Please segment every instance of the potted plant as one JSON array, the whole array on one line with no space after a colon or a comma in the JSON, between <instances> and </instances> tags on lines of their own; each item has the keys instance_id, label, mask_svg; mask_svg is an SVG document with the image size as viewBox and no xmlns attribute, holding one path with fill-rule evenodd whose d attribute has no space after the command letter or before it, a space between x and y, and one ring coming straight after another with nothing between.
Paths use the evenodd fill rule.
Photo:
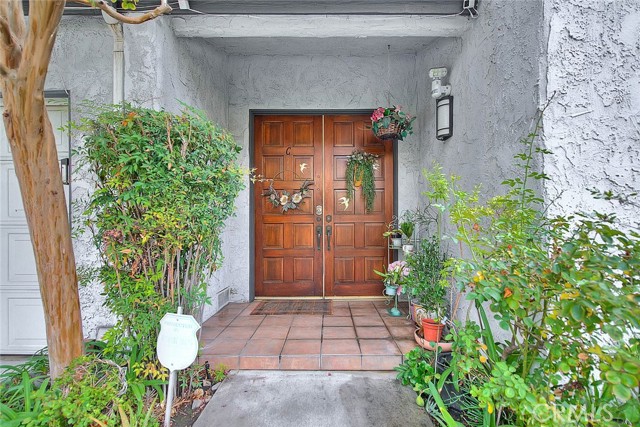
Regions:
<instances>
[{"instance_id":1,"label":"potted plant","mask_svg":"<svg viewBox=\"0 0 640 427\"><path fill-rule=\"evenodd\" d=\"M410 270L405 282L407 292L411 297L413 307L412 314L416 323L421 324L422 319L441 320L444 316L447 303L445 298L450 284L446 279L445 270L446 255L442 253L440 242L436 235L421 242L417 251L408 255L406 261Z\"/></svg>"},{"instance_id":2,"label":"potted plant","mask_svg":"<svg viewBox=\"0 0 640 427\"><path fill-rule=\"evenodd\" d=\"M408 135L412 135L412 124L415 118L403 111L401 106L392 106L387 108L381 107L377 108L371 115L372 127L373 132L379 139L388 140L402 140Z\"/></svg>"},{"instance_id":3,"label":"potted plant","mask_svg":"<svg viewBox=\"0 0 640 427\"><path fill-rule=\"evenodd\" d=\"M355 193L355 187L361 187L366 206L366 213L370 212L373 208L375 197L375 179L374 172L378 167L377 161L378 156L374 154L358 150L354 150L347 160L345 175L347 195L348 199L353 200Z\"/></svg>"},{"instance_id":4,"label":"potted plant","mask_svg":"<svg viewBox=\"0 0 640 427\"><path fill-rule=\"evenodd\" d=\"M399 229L395 229L392 224L389 224L387 231L383 233L383 237L390 239L390 245L392 249L400 249L402 246L402 231Z\"/></svg>"},{"instance_id":5,"label":"potted plant","mask_svg":"<svg viewBox=\"0 0 640 427\"><path fill-rule=\"evenodd\" d=\"M407 254L413 252L414 246L411 240L414 232L415 226L414 222L409 221L405 221L400 224L400 229L402 233L406 238L406 244L401 247L406 255Z\"/></svg>"},{"instance_id":6,"label":"potted plant","mask_svg":"<svg viewBox=\"0 0 640 427\"><path fill-rule=\"evenodd\" d=\"M385 289L385 294L391 296L402 293L403 291L401 287L405 281L406 277L409 275L410 269L405 261L394 261L388 265L386 272L380 272L374 269L374 272L383 278Z\"/></svg>"}]
</instances>

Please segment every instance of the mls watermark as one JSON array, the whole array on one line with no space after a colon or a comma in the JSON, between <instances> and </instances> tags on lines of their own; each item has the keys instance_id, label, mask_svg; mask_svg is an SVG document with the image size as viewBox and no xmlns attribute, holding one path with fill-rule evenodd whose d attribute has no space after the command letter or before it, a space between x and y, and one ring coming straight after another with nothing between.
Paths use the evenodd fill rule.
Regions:
<instances>
[{"instance_id":1,"label":"mls watermark","mask_svg":"<svg viewBox=\"0 0 640 427\"><path fill-rule=\"evenodd\" d=\"M540 403L534 406L531 416L541 424L550 424L560 426L572 426L589 425L593 423L595 425L606 425L614 420L614 414L610 409L613 404L606 404L593 410L581 407L558 406Z\"/></svg>"}]
</instances>

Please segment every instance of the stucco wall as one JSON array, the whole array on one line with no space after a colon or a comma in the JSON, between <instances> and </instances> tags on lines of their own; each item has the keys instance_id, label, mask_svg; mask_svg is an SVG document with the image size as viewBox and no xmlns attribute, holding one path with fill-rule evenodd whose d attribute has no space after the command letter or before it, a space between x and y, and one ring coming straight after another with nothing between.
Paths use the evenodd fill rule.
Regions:
<instances>
[{"instance_id":1,"label":"stucco wall","mask_svg":"<svg viewBox=\"0 0 640 427\"><path fill-rule=\"evenodd\" d=\"M539 80L538 73L541 48L541 30L542 8L540 2L507 2L500 0L486 0L481 3L480 16L461 38L438 40L418 56L416 73L423 84L419 88L419 116L424 123L420 128L422 142L422 167L431 168L434 161L442 165L445 174L461 176L460 185L470 192L475 185L480 185L482 197L486 198L506 192L500 183L517 172L512 157L521 151L520 138L528 134L538 107ZM451 83L454 100L454 135L444 142L435 139L435 100L430 96L431 82L428 76L429 68L447 66L449 73L443 83ZM456 317L463 319L466 315L467 303L463 298ZM458 248L450 244L449 250L459 257Z\"/></svg>"},{"instance_id":2,"label":"stucco wall","mask_svg":"<svg viewBox=\"0 0 640 427\"><path fill-rule=\"evenodd\" d=\"M518 7L514 7L514 3L497 0L482 1L481 15L461 38L439 40L423 52L418 61L419 80L423 82L419 95L420 117L424 117L427 122L422 129L424 167L430 167L433 161L439 162L446 173L460 175L463 186L468 188L481 183L484 195L491 196L501 191L500 182L514 172L513 157L520 149L518 140L527 134L538 105L538 67L540 55L541 5L534 2L517 2ZM435 100L430 97L431 81L428 76L428 69L445 65L450 72L443 82L451 84L454 98L454 135L446 141L438 141L435 137Z\"/></svg>"},{"instance_id":3,"label":"stucco wall","mask_svg":"<svg viewBox=\"0 0 640 427\"><path fill-rule=\"evenodd\" d=\"M361 57L321 56L286 56L234 55L229 57L228 73L229 91L229 128L243 147L243 164L249 167L249 110L254 109L309 109L318 110L341 109L370 109L387 104L387 92L391 92L389 103L403 105L410 113L416 110L416 90L418 83L413 75L415 55L390 55L390 79L387 79L387 56ZM229 255L217 277L234 289L233 300L245 301L249 298L250 264L249 226L253 216L249 209L249 187L237 199L238 216L229 221L225 235L224 253ZM411 183L419 162L418 152L420 144L418 138L408 137L399 147L399 209L404 211L406 203L417 196L416 188Z\"/></svg>"},{"instance_id":4,"label":"stucco wall","mask_svg":"<svg viewBox=\"0 0 640 427\"><path fill-rule=\"evenodd\" d=\"M205 111L210 119L225 128L228 114L228 96L225 69L226 55L210 47L204 39L188 38L176 38L169 24L169 17L162 17L141 25L125 25L125 66L126 70L125 91L127 99L149 107L176 112L181 109L180 101Z\"/></svg>"},{"instance_id":5,"label":"stucco wall","mask_svg":"<svg viewBox=\"0 0 640 427\"><path fill-rule=\"evenodd\" d=\"M559 198L552 209L553 214L596 209L607 212L615 212L625 223L639 225L640 205L626 205L594 199L587 190L593 188L624 194L640 191L640 3L635 0L595 1L586 3L576 0L544 0L547 59L546 80L546 98L554 96L545 114L544 127L546 146L555 153L545 160L545 171L552 179L545 188L547 199Z\"/></svg>"}]
</instances>

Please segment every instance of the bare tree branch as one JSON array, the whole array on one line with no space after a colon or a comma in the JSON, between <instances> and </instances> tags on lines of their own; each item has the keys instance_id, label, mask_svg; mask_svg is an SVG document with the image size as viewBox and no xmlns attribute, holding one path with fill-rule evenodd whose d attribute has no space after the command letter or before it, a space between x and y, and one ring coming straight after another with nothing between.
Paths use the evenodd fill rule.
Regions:
<instances>
[{"instance_id":1,"label":"bare tree branch","mask_svg":"<svg viewBox=\"0 0 640 427\"><path fill-rule=\"evenodd\" d=\"M16 68L20 61L22 47L19 41L13 32L7 19L0 9L0 39L3 51L5 56L3 62L9 68Z\"/></svg>"},{"instance_id":2,"label":"bare tree branch","mask_svg":"<svg viewBox=\"0 0 640 427\"><path fill-rule=\"evenodd\" d=\"M172 9L165 0L161 0L161 4L154 9L141 15L133 17L127 16L120 13L114 8L108 4L103 0L98 0L94 2L90 0L71 0L73 2L99 8L113 18L123 23L130 24L139 24L156 18L171 11Z\"/></svg>"},{"instance_id":3,"label":"bare tree branch","mask_svg":"<svg viewBox=\"0 0 640 427\"><path fill-rule=\"evenodd\" d=\"M10 30L15 38L21 41L23 38L26 30L26 26L24 16L21 0L2 0L0 3L0 15L6 18Z\"/></svg>"}]
</instances>

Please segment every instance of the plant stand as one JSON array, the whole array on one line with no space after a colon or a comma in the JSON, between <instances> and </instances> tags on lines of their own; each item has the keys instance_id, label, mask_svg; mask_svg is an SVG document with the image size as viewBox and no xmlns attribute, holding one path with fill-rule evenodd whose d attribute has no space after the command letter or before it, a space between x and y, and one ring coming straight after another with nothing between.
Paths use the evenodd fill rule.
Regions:
<instances>
[{"instance_id":1,"label":"plant stand","mask_svg":"<svg viewBox=\"0 0 640 427\"><path fill-rule=\"evenodd\" d=\"M402 312L398 309L398 292L395 292L393 296L394 306L390 308L387 309L388 314L393 317L398 317L402 316ZM391 299L387 299L387 304L389 304ZM386 296L390 296L389 295L385 293Z\"/></svg>"},{"instance_id":2,"label":"plant stand","mask_svg":"<svg viewBox=\"0 0 640 427\"><path fill-rule=\"evenodd\" d=\"M394 307L387 309L388 314L393 317L398 317L402 316L402 312L398 309L398 296L397 293L394 297Z\"/></svg>"}]
</instances>

